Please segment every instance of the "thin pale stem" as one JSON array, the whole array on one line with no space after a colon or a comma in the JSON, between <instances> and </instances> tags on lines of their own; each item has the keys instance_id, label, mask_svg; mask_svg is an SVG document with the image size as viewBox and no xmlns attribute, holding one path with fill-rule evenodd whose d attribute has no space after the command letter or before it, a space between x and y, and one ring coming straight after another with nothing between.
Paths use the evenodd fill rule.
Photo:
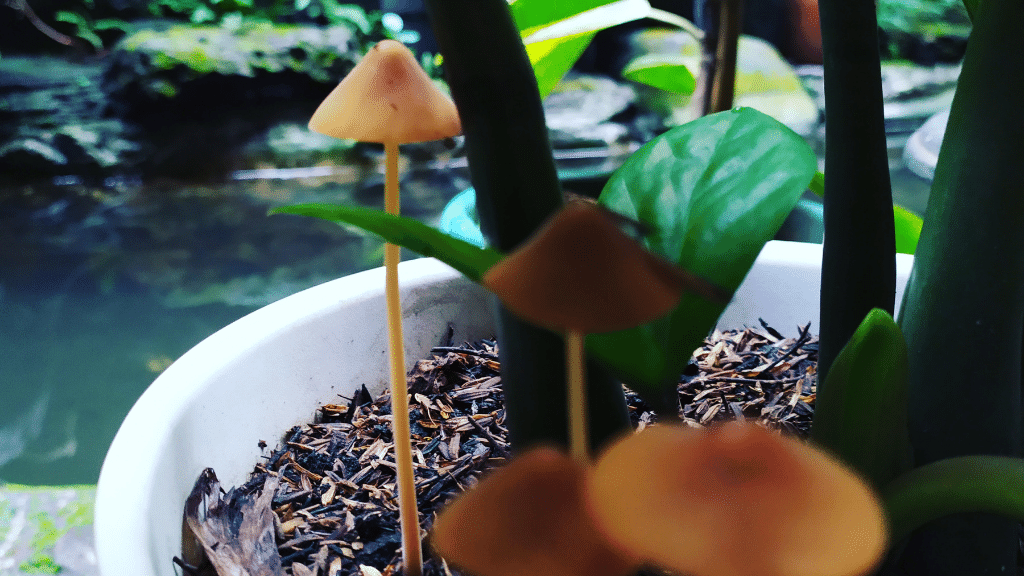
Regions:
<instances>
[{"instance_id":1,"label":"thin pale stem","mask_svg":"<svg viewBox=\"0 0 1024 576\"><path fill-rule=\"evenodd\" d=\"M581 463L585 464L589 462L588 444L588 429L585 386L586 380L584 346L585 335L581 331L574 329L570 329L565 332L566 352L567 393L569 416L569 427L570 453L574 459Z\"/></svg>"},{"instance_id":2,"label":"thin pale stem","mask_svg":"<svg viewBox=\"0 0 1024 576\"><path fill-rule=\"evenodd\" d=\"M422 572L422 556L414 479L408 400L408 391L406 381L401 307L398 280L398 265L400 258L400 247L388 242L385 246L386 294L390 356L390 385L393 421L393 436L395 451L404 572L405 576L420 576ZM385 210L391 214L399 215L398 164L398 143L386 143Z\"/></svg>"}]
</instances>

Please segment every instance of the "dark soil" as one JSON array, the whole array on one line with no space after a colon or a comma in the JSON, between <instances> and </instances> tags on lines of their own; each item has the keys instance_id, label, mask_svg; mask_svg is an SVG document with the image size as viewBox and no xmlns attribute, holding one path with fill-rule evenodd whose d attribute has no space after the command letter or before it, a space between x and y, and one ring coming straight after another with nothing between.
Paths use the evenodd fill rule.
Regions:
<instances>
[{"instance_id":1,"label":"dark soil","mask_svg":"<svg viewBox=\"0 0 1024 576\"><path fill-rule=\"evenodd\" d=\"M323 406L315 422L292 429L264 463L256 466L249 482L228 494L228 499L254 500L272 471L281 479L273 500L277 546L285 573L295 576L320 575L389 576L401 571L401 561L389 394L373 399L363 387L351 400ZM431 359L420 361L409 376L410 409L420 521L424 531L430 528L435 513L454 495L475 484L483 472L504 462L509 454L496 343L487 340L476 344L435 349ZM817 339L804 328L796 338L785 338L768 326L714 334L696 354L679 382L680 418L689 425L700 426L727 419L752 419L794 435L806 436L813 411ZM632 420L639 430L658 420L640 397L626 389ZM426 552L424 572L428 576L451 576L447 567Z\"/></svg>"}]
</instances>

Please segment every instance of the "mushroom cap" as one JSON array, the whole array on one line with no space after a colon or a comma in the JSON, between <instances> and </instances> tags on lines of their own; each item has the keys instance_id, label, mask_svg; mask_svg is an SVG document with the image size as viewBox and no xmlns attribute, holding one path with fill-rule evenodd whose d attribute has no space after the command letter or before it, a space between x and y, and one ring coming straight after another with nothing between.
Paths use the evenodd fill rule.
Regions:
<instances>
[{"instance_id":1,"label":"mushroom cap","mask_svg":"<svg viewBox=\"0 0 1024 576\"><path fill-rule=\"evenodd\" d=\"M590 477L588 501L594 521L617 544L669 570L702 576L846 576L866 574L879 562L886 548L887 528L879 501L863 479L823 452L750 423L731 423L707 431L673 426L656 426L618 441L601 456Z\"/></svg>"},{"instance_id":2,"label":"mushroom cap","mask_svg":"<svg viewBox=\"0 0 1024 576\"><path fill-rule=\"evenodd\" d=\"M369 142L392 143L396 144L436 140L457 135L462 131L456 107L451 99L437 88L417 62L411 51L398 41L384 40L375 45L317 108L309 123L311 130L333 137Z\"/></svg>"},{"instance_id":3,"label":"mushroom cap","mask_svg":"<svg viewBox=\"0 0 1024 576\"><path fill-rule=\"evenodd\" d=\"M587 521L585 501L585 469L567 455L552 448L540 447L524 453L488 475L476 486L449 503L437 518L432 529L431 542L433 549L450 563L476 576L563 576L584 573L588 576L626 576L636 571L635 559L618 551Z\"/></svg>"},{"instance_id":4,"label":"mushroom cap","mask_svg":"<svg viewBox=\"0 0 1024 576\"><path fill-rule=\"evenodd\" d=\"M533 237L486 272L482 279L483 285L493 292L515 313L535 324L557 330L575 329L587 333L607 332L629 328L654 320L675 308L686 285L683 271L649 252L619 229L611 215L597 206L586 202L570 202L551 218Z\"/></svg>"}]
</instances>

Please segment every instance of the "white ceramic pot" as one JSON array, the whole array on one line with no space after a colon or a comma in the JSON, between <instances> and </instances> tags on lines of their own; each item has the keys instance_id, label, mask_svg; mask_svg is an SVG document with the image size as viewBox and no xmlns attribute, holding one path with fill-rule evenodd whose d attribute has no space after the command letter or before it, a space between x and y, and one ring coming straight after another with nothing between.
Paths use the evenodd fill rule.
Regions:
<instances>
[{"instance_id":1,"label":"white ceramic pot","mask_svg":"<svg viewBox=\"0 0 1024 576\"><path fill-rule=\"evenodd\" d=\"M183 503L202 468L213 467L226 488L242 483L264 452L256 445L262 439L273 447L289 427L309 421L320 404L349 395L363 383L374 393L385 389L387 336L384 324L383 269L376 269L332 281L278 301L227 326L194 347L159 376L132 408L111 445L100 475L95 510L95 533L100 572L103 576L175 576L172 556L179 555ZM400 269L407 362L411 365L439 344L451 324L456 343L494 336L489 295L450 268L431 258L402 263ZM796 333L796 326L810 321L817 325L821 245L772 241L765 248L718 324L725 329L757 324L760 317L788 335ZM899 284L898 302L913 259L902 255L898 260Z\"/></svg>"}]
</instances>

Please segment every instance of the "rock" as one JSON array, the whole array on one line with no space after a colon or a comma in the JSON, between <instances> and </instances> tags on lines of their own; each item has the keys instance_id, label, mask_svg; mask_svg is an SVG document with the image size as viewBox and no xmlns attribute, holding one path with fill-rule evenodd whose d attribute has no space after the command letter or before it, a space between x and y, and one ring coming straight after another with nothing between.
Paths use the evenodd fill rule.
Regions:
<instances>
[{"instance_id":1,"label":"rock","mask_svg":"<svg viewBox=\"0 0 1024 576\"><path fill-rule=\"evenodd\" d=\"M256 25L233 31L222 27L153 23L122 40L112 53L104 84L121 114L138 128L146 144L142 173L194 180L222 178L227 172L254 166L253 155L281 158L278 150L266 150L270 141L280 142L283 137L295 144L293 131L272 128L279 123L305 124L315 108L359 58L365 49L363 37L347 26ZM298 151L301 157L309 158L308 137ZM336 146L319 149L333 152Z\"/></svg>"},{"instance_id":2,"label":"rock","mask_svg":"<svg viewBox=\"0 0 1024 576\"><path fill-rule=\"evenodd\" d=\"M305 123L295 122L282 122L257 135L246 144L241 153L243 167L249 169L264 166L282 168L290 168L316 165L326 160L333 162L341 162L352 156L353 148L357 145L355 141L332 138L310 130Z\"/></svg>"},{"instance_id":3,"label":"rock","mask_svg":"<svg viewBox=\"0 0 1024 576\"><path fill-rule=\"evenodd\" d=\"M108 117L108 102L101 85L102 64L98 62L74 63L57 58L41 56L0 58L0 171L23 176L39 174L93 174L134 163L138 146L131 138L131 130L123 121Z\"/></svg>"},{"instance_id":4,"label":"rock","mask_svg":"<svg viewBox=\"0 0 1024 576\"><path fill-rule=\"evenodd\" d=\"M636 95L632 88L603 76L570 73L555 88L543 103L546 120L554 148L571 148L607 146L627 138L629 131L625 125L611 121L613 117L625 111L635 103Z\"/></svg>"},{"instance_id":5,"label":"rock","mask_svg":"<svg viewBox=\"0 0 1024 576\"><path fill-rule=\"evenodd\" d=\"M125 37L111 53L112 65L107 77L116 89L137 89L153 97L172 97L178 94L184 83L212 74L253 78L260 72L276 73L290 71L306 76L318 83L333 84L347 73L365 50L356 39L355 30L346 26L319 27L315 26L258 24L235 30L219 26L201 26L155 22Z\"/></svg>"}]
</instances>

